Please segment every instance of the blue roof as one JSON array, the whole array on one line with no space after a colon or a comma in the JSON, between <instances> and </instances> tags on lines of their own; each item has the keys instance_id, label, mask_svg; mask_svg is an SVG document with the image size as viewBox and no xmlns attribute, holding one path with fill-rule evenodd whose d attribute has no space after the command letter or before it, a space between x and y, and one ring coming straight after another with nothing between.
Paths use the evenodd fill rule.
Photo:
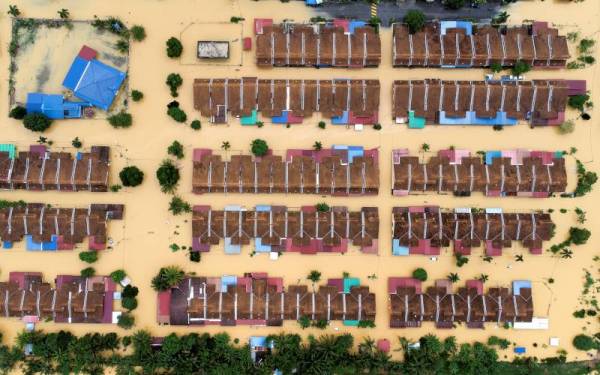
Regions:
<instances>
[{"instance_id":1,"label":"blue roof","mask_svg":"<svg viewBox=\"0 0 600 375\"><path fill-rule=\"evenodd\" d=\"M52 119L81 118L83 113L82 108L91 105L86 102L73 102L65 101L62 95L55 94L33 93L28 93L26 105L26 109L28 113L41 113Z\"/></svg>"},{"instance_id":2,"label":"blue roof","mask_svg":"<svg viewBox=\"0 0 600 375\"><path fill-rule=\"evenodd\" d=\"M266 347L267 345L267 341L266 336L251 336L249 342L250 340L250 345L251 349L253 349L257 347Z\"/></svg>"},{"instance_id":3,"label":"blue roof","mask_svg":"<svg viewBox=\"0 0 600 375\"><path fill-rule=\"evenodd\" d=\"M107 111L112 104L125 78L125 73L94 59L88 61L78 56L74 60L63 82L63 86L71 90L76 97L89 102L94 106Z\"/></svg>"},{"instance_id":4,"label":"blue roof","mask_svg":"<svg viewBox=\"0 0 600 375\"><path fill-rule=\"evenodd\" d=\"M531 289L531 281L527 280L515 280L517 281L513 281L513 294L516 295L520 295L520 292L521 288L527 288Z\"/></svg>"}]
</instances>

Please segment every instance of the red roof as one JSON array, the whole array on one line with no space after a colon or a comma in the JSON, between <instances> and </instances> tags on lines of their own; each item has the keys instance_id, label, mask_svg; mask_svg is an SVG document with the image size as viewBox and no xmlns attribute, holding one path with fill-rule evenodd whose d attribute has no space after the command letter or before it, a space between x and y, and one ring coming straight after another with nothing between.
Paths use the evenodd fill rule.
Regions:
<instances>
[{"instance_id":1,"label":"red roof","mask_svg":"<svg viewBox=\"0 0 600 375\"><path fill-rule=\"evenodd\" d=\"M273 20L271 19L256 18L254 20L255 34L262 34L263 32L263 27L266 26L270 26L273 24Z\"/></svg>"},{"instance_id":2,"label":"red roof","mask_svg":"<svg viewBox=\"0 0 600 375\"><path fill-rule=\"evenodd\" d=\"M88 61L96 58L97 56L97 51L89 47L84 45L81 49L78 55L80 57L83 59Z\"/></svg>"},{"instance_id":3,"label":"red roof","mask_svg":"<svg viewBox=\"0 0 600 375\"><path fill-rule=\"evenodd\" d=\"M246 51L251 50L252 46L252 39L250 37L247 37L243 38L243 49Z\"/></svg>"}]
</instances>

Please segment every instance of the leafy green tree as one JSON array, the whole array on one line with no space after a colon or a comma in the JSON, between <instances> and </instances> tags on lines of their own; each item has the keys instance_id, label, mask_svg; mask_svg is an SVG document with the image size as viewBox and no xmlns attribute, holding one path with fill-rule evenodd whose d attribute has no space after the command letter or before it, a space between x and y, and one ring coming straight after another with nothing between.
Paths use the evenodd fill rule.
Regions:
<instances>
[{"instance_id":1,"label":"leafy green tree","mask_svg":"<svg viewBox=\"0 0 600 375\"><path fill-rule=\"evenodd\" d=\"M178 159L183 159L184 157L184 150L183 145L179 142L175 140L168 148L167 150L168 154L174 156Z\"/></svg>"},{"instance_id":2,"label":"leafy green tree","mask_svg":"<svg viewBox=\"0 0 600 375\"><path fill-rule=\"evenodd\" d=\"M94 276L95 274L95 269L91 267L88 267L81 270L80 275L83 278L89 278Z\"/></svg>"},{"instance_id":3,"label":"leafy green tree","mask_svg":"<svg viewBox=\"0 0 600 375\"><path fill-rule=\"evenodd\" d=\"M124 287L122 292L121 294L123 298L132 298L136 297L139 293L139 289L137 287L130 285L128 285Z\"/></svg>"},{"instance_id":4,"label":"leafy green tree","mask_svg":"<svg viewBox=\"0 0 600 375\"><path fill-rule=\"evenodd\" d=\"M135 310L137 307L138 303L136 298L134 297L123 297L121 303L122 307L130 311Z\"/></svg>"},{"instance_id":5,"label":"leafy green tree","mask_svg":"<svg viewBox=\"0 0 600 375\"><path fill-rule=\"evenodd\" d=\"M169 204L169 211L174 215L179 215L183 213L188 213L192 211L190 204L181 198L177 196L173 196Z\"/></svg>"},{"instance_id":6,"label":"leafy green tree","mask_svg":"<svg viewBox=\"0 0 600 375\"><path fill-rule=\"evenodd\" d=\"M269 148L267 142L261 139L254 139L251 143L251 150L252 154L259 157L261 156L265 156L268 152Z\"/></svg>"},{"instance_id":7,"label":"leafy green tree","mask_svg":"<svg viewBox=\"0 0 600 375\"><path fill-rule=\"evenodd\" d=\"M131 126L132 124L132 115L123 111L116 114L109 116L107 119L110 125L111 125L115 128L127 128Z\"/></svg>"},{"instance_id":8,"label":"leafy green tree","mask_svg":"<svg viewBox=\"0 0 600 375\"><path fill-rule=\"evenodd\" d=\"M502 65L500 63L496 62L490 64L490 69L495 73L499 73L504 69Z\"/></svg>"},{"instance_id":9,"label":"leafy green tree","mask_svg":"<svg viewBox=\"0 0 600 375\"><path fill-rule=\"evenodd\" d=\"M172 108L168 108L167 114L173 119L177 122L182 123L186 122L187 118L187 116L185 112L178 107L170 107Z\"/></svg>"},{"instance_id":10,"label":"leafy green tree","mask_svg":"<svg viewBox=\"0 0 600 375\"><path fill-rule=\"evenodd\" d=\"M531 66L527 63L524 61L520 60L515 63L515 64L512 68L512 74L516 76L520 76L525 73L529 72L531 70Z\"/></svg>"},{"instance_id":11,"label":"leafy green tree","mask_svg":"<svg viewBox=\"0 0 600 375\"><path fill-rule=\"evenodd\" d=\"M455 255L456 263L457 267L461 267L469 262L469 258L461 254L457 253L455 253Z\"/></svg>"},{"instance_id":12,"label":"leafy green tree","mask_svg":"<svg viewBox=\"0 0 600 375\"><path fill-rule=\"evenodd\" d=\"M409 10L403 18L403 22L408 26L410 34L414 34L422 30L425 26L426 20L424 13L419 10Z\"/></svg>"},{"instance_id":13,"label":"leafy green tree","mask_svg":"<svg viewBox=\"0 0 600 375\"><path fill-rule=\"evenodd\" d=\"M568 100L568 104L570 108L576 109L582 112L583 112L586 106L590 99L590 96L587 94L581 94L583 95L579 95L569 96Z\"/></svg>"},{"instance_id":14,"label":"leafy green tree","mask_svg":"<svg viewBox=\"0 0 600 375\"><path fill-rule=\"evenodd\" d=\"M428 276L428 275L425 269L421 268L418 268L414 270L412 275L413 277L414 278L423 282L427 280Z\"/></svg>"},{"instance_id":15,"label":"leafy green tree","mask_svg":"<svg viewBox=\"0 0 600 375\"><path fill-rule=\"evenodd\" d=\"M576 245L581 245L586 244L591 235L591 232L587 229L585 228L571 227L569 231L569 234L570 242Z\"/></svg>"},{"instance_id":16,"label":"leafy green tree","mask_svg":"<svg viewBox=\"0 0 600 375\"><path fill-rule=\"evenodd\" d=\"M572 343L575 348L582 351L587 351L598 348L598 344L594 339L593 337L583 334L579 334L574 337L574 338Z\"/></svg>"},{"instance_id":17,"label":"leafy green tree","mask_svg":"<svg viewBox=\"0 0 600 375\"><path fill-rule=\"evenodd\" d=\"M134 40L139 42L144 40L146 37L146 32L144 27L140 25L135 25L130 29L131 36Z\"/></svg>"},{"instance_id":18,"label":"leafy green tree","mask_svg":"<svg viewBox=\"0 0 600 375\"><path fill-rule=\"evenodd\" d=\"M311 323L310 318L306 316L301 316L298 320L298 322L301 328L304 329L310 327Z\"/></svg>"},{"instance_id":19,"label":"leafy green tree","mask_svg":"<svg viewBox=\"0 0 600 375\"><path fill-rule=\"evenodd\" d=\"M183 47L182 43L176 38L172 37L171 38L167 40L166 44L167 48L167 56L171 58L176 58L180 57L183 51Z\"/></svg>"},{"instance_id":20,"label":"leafy green tree","mask_svg":"<svg viewBox=\"0 0 600 375\"><path fill-rule=\"evenodd\" d=\"M172 73L167 76L166 83L169 88L170 88L171 96L176 97L178 96L178 88L182 85L183 81L182 77L178 74L176 73Z\"/></svg>"},{"instance_id":21,"label":"leafy green tree","mask_svg":"<svg viewBox=\"0 0 600 375\"><path fill-rule=\"evenodd\" d=\"M125 271L121 269L119 269L110 273L110 276L112 280L116 283L119 283L127 276Z\"/></svg>"},{"instance_id":22,"label":"leafy green tree","mask_svg":"<svg viewBox=\"0 0 600 375\"><path fill-rule=\"evenodd\" d=\"M176 266L168 266L160 269L158 274L152 279L152 288L157 291L163 291L167 290L176 286L184 279L185 275L184 271L180 267Z\"/></svg>"},{"instance_id":23,"label":"leafy green tree","mask_svg":"<svg viewBox=\"0 0 600 375\"><path fill-rule=\"evenodd\" d=\"M45 115L40 113L27 113L23 118L23 123L25 128L32 131L37 132L43 132L48 129L51 125L53 121Z\"/></svg>"},{"instance_id":24,"label":"leafy green tree","mask_svg":"<svg viewBox=\"0 0 600 375\"><path fill-rule=\"evenodd\" d=\"M165 159L155 173L161 187L161 191L166 193L170 193L174 192L180 179L180 175L178 167L169 159Z\"/></svg>"},{"instance_id":25,"label":"leafy green tree","mask_svg":"<svg viewBox=\"0 0 600 375\"><path fill-rule=\"evenodd\" d=\"M27 115L27 111L25 107L21 106L14 106L9 113L9 117L14 119L21 120Z\"/></svg>"},{"instance_id":26,"label":"leafy green tree","mask_svg":"<svg viewBox=\"0 0 600 375\"><path fill-rule=\"evenodd\" d=\"M201 123L198 119L194 120L190 123L190 127L194 130L200 130L201 128Z\"/></svg>"},{"instance_id":27,"label":"leafy green tree","mask_svg":"<svg viewBox=\"0 0 600 375\"><path fill-rule=\"evenodd\" d=\"M122 313L118 318L117 325L122 328L125 329L129 329L133 327L135 323L135 321L134 317L130 314L126 313Z\"/></svg>"},{"instance_id":28,"label":"leafy green tree","mask_svg":"<svg viewBox=\"0 0 600 375\"><path fill-rule=\"evenodd\" d=\"M94 250L89 251L80 252L79 255L79 259L84 262L89 263L93 263L97 261L98 259L98 252Z\"/></svg>"},{"instance_id":29,"label":"leafy green tree","mask_svg":"<svg viewBox=\"0 0 600 375\"><path fill-rule=\"evenodd\" d=\"M319 128L324 129L326 128L326 123L323 121L319 121L318 126Z\"/></svg>"},{"instance_id":30,"label":"leafy green tree","mask_svg":"<svg viewBox=\"0 0 600 375\"><path fill-rule=\"evenodd\" d=\"M144 174L138 167L134 166L127 166L120 171L119 176L123 186L129 187L133 187L138 186L142 183L144 178Z\"/></svg>"},{"instance_id":31,"label":"leafy green tree","mask_svg":"<svg viewBox=\"0 0 600 375\"><path fill-rule=\"evenodd\" d=\"M465 0L444 0L443 3L447 8L456 10L461 8L464 7L465 3Z\"/></svg>"},{"instance_id":32,"label":"leafy green tree","mask_svg":"<svg viewBox=\"0 0 600 375\"><path fill-rule=\"evenodd\" d=\"M143 92L136 90L132 90L131 95L131 97L134 102L138 102L142 100L144 96Z\"/></svg>"}]
</instances>

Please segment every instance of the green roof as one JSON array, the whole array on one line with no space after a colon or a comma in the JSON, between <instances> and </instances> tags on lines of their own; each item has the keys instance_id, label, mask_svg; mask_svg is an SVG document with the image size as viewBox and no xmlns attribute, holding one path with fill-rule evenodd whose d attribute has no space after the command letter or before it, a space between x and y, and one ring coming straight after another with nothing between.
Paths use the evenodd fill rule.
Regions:
<instances>
[{"instance_id":1,"label":"green roof","mask_svg":"<svg viewBox=\"0 0 600 375\"><path fill-rule=\"evenodd\" d=\"M11 144L0 144L0 152L6 152L9 154L9 158L11 159L15 159L16 153L16 149L15 145Z\"/></svg>"}]
</instances>

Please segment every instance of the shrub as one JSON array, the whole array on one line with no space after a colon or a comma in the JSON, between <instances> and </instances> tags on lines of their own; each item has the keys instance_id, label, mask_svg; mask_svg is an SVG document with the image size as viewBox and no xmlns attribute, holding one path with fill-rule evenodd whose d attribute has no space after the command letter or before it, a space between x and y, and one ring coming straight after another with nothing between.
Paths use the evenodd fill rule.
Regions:
<instances>
[{"instance_id":1,"label":"shrub","mask_svg":"<svg viewBox=\"0 0 600 375\"><path fill-rule=\"evenodd\" d=\"M178 96L178 91L177 93L178 88L182 85L183 81L182 77L178 74L176 73L172 73L167 76L166 83L167 85L170 89L171 94L174 98Z\"/></svg>"},{"instance_id":2,"label":"shrub","mask_svg":"<svg viewBox=\"0 0 600 375\"><path fill-rule=\"evenodd\" d=\"M125 298L132 298L136 297L139 293L139 289L137 287L130 285L126 285L128 286L125 286L122 292L122 297Z\"/></svg>"},{"instance_id":3,"label":"shrub","mask_svg":"<svg viewBox=\"0 0 600 375\"><path fill-rule=\"evenodd\" d=\"M319 212L328 212L330 211L330 207L325 203L317 203L315 206L316 210Z\"/></svg>"},{"instance_id":4,"label":"shrub","mask_svg":"<svg viewBox=\"0 0 600 375\"><path fill-rule=\"evenodd\" d=\"M326 128L326 123L323 121L319 121L318 126L319 128L324 129Z\"/></svg>"},{"instance_id":5,"label":"shrub","mask_svg":"<svg viewBox=\"0 0 600 375\"><path fill-rule=\"evenodd\" d=\"M245 19L246 18L233 16L230 18L230 22L232 23L236 23L236 24L240 22L240 21L244 21Z\"/></svg>"},{"instance_id":6,"label":"shrub","mask_svg":"<svg viewBox=\"0 0 600 375\"><path fill-rule=\"evenodd\" d=\"M166 41L167 50L166 48L167 54L167 56L171 58L176 58L180 57L183 51L183 47L182 43L176 38L172 37Z\"/></svg>"},{"instance_id":7,"label":"shrub","mask_svg":"<svg viewBox=\"0 0 600 375\"><path fill-rule=\"evenodd\" d=\"M585 195L591 191L593 186L597 181L598 177L595 172L587 171L585 167L581 161L576 160L577 180L577 184L576 188L574 192L574 196L580 197Z\"/></svg>"},{"instance_id":8,"label":"shrub","mask_svg":"<svg viewBox=\"0 0 600 375\"><path fill-rule=\"evenodd\" d=\"M138 167L134 166L128 166L123 168L119 174L120 179L123 185L127 187L134 187L139 185L143 182L144 174Z\"/></svg>"},{"instance_id":9,"label":"shrub","mask_svg":"<svg viewBox=\"0 0 600 375\"><path fill-rule=\"evenodd\" d=\"M111 185L109 189L110 189L110 191L115 193L121 190L122 189L122 185L114 184L116 185Z\"/></svg>"},{"instance_id":10,"label":"shrub","mask_svg":"<svg viewBox=\"0 0 600 375\"><path fill-rule=\"evenodd\" d=\"M413 277L414 278L423 282L427 280L428 276L428 275L425 269L421 268L418 268L414 270L412 275Z\"/></svg>"},{"instance_id":11,"label":"shrub","mask_svg":"<svg viewBox=\"0 0 600 375\"><path fill-rule=\"evenodd\" d=\"M161 186L161 191L166 192L173 192L177 185L180 178L179 168L169 159L163 161L159 167L156 172L156 176Z\"/></svg>"},{"instance_id":12,"label":"shrub","mask_svg":"<svg viewBox=\"0 0 600 375\"><path fill-rule=\"evenodd\" d=\"M360 328L375 328L375 324L374 321L370 320L360 320L358 323L357 327Z\"/></svg>"},{"instance_id":13,"label":"shrub","mask_svg":"<svg viewBox=\"0 0 600 375\"><path fill-rule=\"evenodd\" d=\"M118 320L117 325L122 328L125 329L129 329L134 326L135 321L134 317L131 315L127 313L122 313L118 318Z\"/></svg>"},{"instance_id":14,"label":"shrub","mask_svg":"<svg viewBox=\"0 0 600 375\"><path fill-rule=\"evenodd\" d=\"M314 321L312 325L316 328L320 329L324 329L328 326L329 322L328 323L327 319L321 319Z\"/></svg>"},{"instance_id":15,"label":"shrub","mask_svg":"<svg viewBox=\"0 0 600 375\"><path fill-rule=\"evenodd\" d=\"M127 54L125 53L129 52L129 41L126 39L120 39L116 42L115 47L115 49L120 52L124 54Z\"/></svg>"},{"instance_id":16,"label":"shrub","mask_svg":"<svg viewBox=\"0 0 600 375\"><path fill-rule=\"evenodd\" d=\"M121 303L122 307L130 311L135 310L137 307L138 303L136 298L132 297L124 297L123 299L122 297Z\"/></svg>"},{"instance_id":17,"label":"shrub","mask_svg":"<svg viewBox=\"0 0 600 375\"><path fill-rule=\"evenodd\" d=\"M130 28L131 37L136 41L143 41L146 37L146 32L144 27L140 25L135 25Z\"/></svg>"},{"instance_id":18,"label":"shrub","mask_svg":"<svg viewBox=\"0 0 600 375\"><path fill-rule=\"evenodd\" d=\"M27 114L23 117L23 123L25 128L31 131L38 132L43 132L49 128L53 121L43 114L37 113L31 113Z\"/></svg>"},{"instance_id":19,"label":"shrub","mask_svg":"<svg viewBox=\"0 0 600 375\"><path fill-rule=\"evenodd\" d=\"M258 156L262 156L266 155L269 149L268 145L265 140L259 139L254 139L251 144L251 151L253 155Z\"/></svg>"},{"instance_id":20,"label":"shrub","mask_svg":"<svg viewBox=\"0 0 600 375\"><path fill-rule=\"evenodd\" d=\"M187 116L185 112L179 108L177 107L172 107L168 109L167 114L176 121L182 123L183 123L187 120Z\"/></svg>"},{"instance_id":21,"label":"shrub","mask_svg":"<svg viewBox=\"0 0 600 375\"><path fill-rule=\"evenodd\" d=\"M301 328L304 329L309 327L311 323L310 318L306 316L301 316L298 320L298 322Z\"/></svg>"},{"instance_id":22,"label":"shrub","mask_svg":"<svg viewBox=\"0 0 600 375\"><path fill-rule=\"evenodd\" d=\"M575 129L575 125L574 121L570 120L568 120L564 122L559 126L558 130L560 134L567 134L572 133Z\"/></svg>"},{"instance_id":23,"label":"shrub","mask_svg":"<svg viewBox=\"0 0 600 375\"><path fill-rule=\"evenodd\" d=\"M21 120L27 115L27 111L24 107L20 106L14 106L9 113L9 117L14 119Z\"/></svg>"},{"instance_id":24,"label":"shrub","mask_svg":"<svg viewBox=\"0 0 600 375\"><path fill-rule=\"evenodd\" d=\"M504 339L493 335L488 338L487 344L491 346L497 346L501 348L502 349L507 349L510 345L510 341L506 339Z\"/></svg>"},{"instance_id":25,"label":"shrub","mask_svg":"<svg viewBox=\"0 0 600 375\"><path fill-rule=\"evenodd\" d=\"M98 255L97 251L91 250L90 251L86 251L79 253L79 259L84 262L89 263L93 263L97 261L98 259Z\"/></svg>"},{"instance_id":26,"label":"shrub","mask_svg":"<svg viewBox=\"0 0 600 375\"><path fill-rule=\"evenodd\" d=\"M409 10L404 17L403 22L408 26L410 34L414 34L422 30L425 25L426 20L424 13L418 10Z\"/></svg>"},{"instance_id":27,"label":"shrub","mask_svg":"<svg viewBox=\"0 0 600 375\"><path fill-rule=\"evenodd\" d=\"M382 127L380 123L377 123L373 125L373 129L376 130L381 130L382 128Z\"/></svg>"},{"instance_id":28,"label":"shrub","mask_svg":"<svg viewBox=\"0 0 600 375\"><path fill-rule=\"evenodd\" d=\"M174 156L178 159L183 159L184 157L184 152L183 145L177 141L173 141L173 143L169 146L167 150L168 154Z\"/></svg>"},{"instance_id":29,"label":"shrub","mask_svg":"<svg viewBox=\"0 0 600 375\"><path fill-rule=\"evenodd\" d=\"M200 121L196 119L191 122L190 127L194 130L200 130L201 128L201 123Z\"/></svg>"},{"instance_id":30,"label":"shrub","mask_svg":"<svg viewBox=\"0 0 600 375\"><path fill-rule=\"evenodd\" d=\"M458 267L461 267L469 262L469 258L461 254L457 253L455 255L457 268Z\"/></svg>"},{"instance_id":31,"label":"shrub","mask_svg":"<svg viewBox=\"0 0 600 375\"><path fill-rule=\"evenodd\" d=\"M122 111L122 112L113 115L108 117L108 121L113 127L118 128L127 128L131 126L132 124L132 118L131 114Z\"/></svg>"},{"instance_id":32,"label":"shrub","mask_svg":"<svg viewBox=\"0 0 600 375\"><path fill-rule=\"evenodd\" d=\"M190 261L195 262L197 263L201 261L201 253L198 251L190 251L189 253L189 257Z\"/></svg>"},{"instance_id":33,"label":"shrub","mask_svg":"<svg viewBox=\"0 0 600 375\"><path fill-rule=\"evenodd\" d=\"M597 344L592 337L584 334L579 334L574 337L573 342L572 342L574 347L579 350L586 351L597 348Z\"/></svg>"},{"instance_id":34,"label":"shrub","mask_svg":"<svg viewBox=\"0 0 600 375\"><path fill-rule=\"evenodd\" d=\"M501 72L503 70L503 66L499 63L497 62L495 62L490 65L490 70L491 68L492 72L497 73Z\"/></svg>"},{"instance_id":35,"label":"shrub","mask_svg":"<svg viewBox=\"0 0 600 375\"><path fill-rule=\"evenodd\" d=\"M578 49L580 53L587 53L590 49L594 47L595 43L595 40L591 39L582 39L579 44Z\"/></svg>"},{"instance_id":36,"label":"shrub","mask_svg":"<svg viewBox=\"0 0 600 375\"><path fill-rule=\"evenodd\" d=\"M580 319L585 317L586 313L587 312L583 309L573 312L572 316L573 315L576 318L580 318Z\"/></svg>"},{"instance_id":37,"label":"shrub","mask_svg":"<svg viewBox=\"0 0 600 375\"><path fill-rule=\"evenodd\" d=\"M78 137L75 137L72 141L71 143L74 148L80 148L82 147L82 143Z\"/></svg>"},{"instance_id":38,"label":"shrub","mask_svg":"<svg viewBox=\"0 0 600 375\"><path fill-rule=\"evenodd\" d=\"M144 95L141 91L136 90L132 90L131 95L131 97L134 102L138 102L143 99Z\"/></svg>"},{"instance_id":39,"label":"shrub","mask_svg":"<svg viewBox=\"0 0 600 375\"><path fill-rule=\"evenodd\" d=\"M576 245L582 245L586 243L591 235L591 232L587 229L583 228L571 227L569 231L570 241L572 243Z\"/></svg>"},{"instance_id":40,"label":"shrub","mask_svg":"<svg viewBox=\"0 0 600 375\"><path fill-rule=\"evenodd\" d=\"M176 196L173 196L169 204L169 212L170 210L173 215L179 215L183 213L188 213L192 211L190 204L185 201L181 198Z\"/></svg>"},{"instance_id":41,"label":"shrub","mask_svg":"<svg viewBox=\"0 0 600 375\"><path fill-rule=\"evenodd\" d=\"M568 104L570 108L576 109L580 111L584 111L585 107L590 99L590 97L587 93L582 95L578 95L570 96L568 99Z\"/></svg>"},{"instance_id":42,"label":"shrub","mask_svg":"<svg viewBox=\"0 0 600 375\"><path fill-rule=\"evenodd\" d=\"M95 274L95 269L91 267L86 267L88 268L83 269L80 271L80 275L82 278L86 278L93 277Z\"/></svg>"},{"instance_id":43,"label":"shrub","mask_svg":"<svg viewBox=\"0 0 600 375\"><path fill-rule=\"evenodd\" d=\"M519 76L530 71L531 70L531 66L525 62L521 60L518 60L512 68L512 74L516 76Z\"/></svg>"},{"instance_id":44,"label":"shrub","mask_svg":"<svg viewBox=\"0 0 600 375\"><path fill-rule=\"evenodd\" d=\"M110 273L110 278L116 283L120 283L126 276L126 272L123 270L121 268Z\"/></svg>"},{"instance_id":45,"label":"shrub","mask_svg":"<svg viewBox=\"0 0 600 375\"><path fill-rule=\"evenodd\" d=\"M165 291L171 288L176 286L184 279L185 275L183 270L177 266L168 266L160 269L157 275L153 278L151 283L152 287L155 291Z\"/></svg>"}]
</instances>

